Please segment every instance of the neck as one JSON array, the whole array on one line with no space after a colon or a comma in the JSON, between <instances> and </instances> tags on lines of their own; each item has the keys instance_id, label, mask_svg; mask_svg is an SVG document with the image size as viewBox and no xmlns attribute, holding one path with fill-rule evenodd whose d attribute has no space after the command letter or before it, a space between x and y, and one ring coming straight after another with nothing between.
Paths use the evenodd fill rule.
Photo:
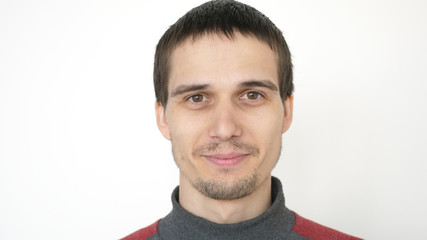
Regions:
<instances>
[{"instance_id":1,"label":"neck","mask_svg":"<svg viewBox=\"0 0 427 240\"><path fill-rule=\"evenodd\" d=\"M179 202L182 207L183 208L194 215L198 216L212 222L220 224L228 224L237 223L257 217L267 210L271 204L271 175L261 181L253 193L243 198L234 200L215 200L204 195L194 188L186 177L181 174L180 177L180 181Z\"/></svg>"}]
</instances>

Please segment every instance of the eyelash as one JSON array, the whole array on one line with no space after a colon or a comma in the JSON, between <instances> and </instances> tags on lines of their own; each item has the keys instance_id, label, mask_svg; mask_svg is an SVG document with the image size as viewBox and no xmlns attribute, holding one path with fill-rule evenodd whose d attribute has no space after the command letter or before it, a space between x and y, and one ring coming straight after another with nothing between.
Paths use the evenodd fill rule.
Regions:
<instances>
[{"instance_id":1,"label":"eyelash","mask_svg":"<svg viewBox=\"0 0 427 240\"><path fill-rule=\"evenodd\" d=\"M201 94L195 94L193 95L192 95L186 98L186 100L191 102L193 104L199 104L207 100L207 97L205 95ZM198 102L194 101L193 98L193 97L197 97L195 96L200 96L202 97L202 101Z\"/></svg>"},{"instance_id":2,"label":"eyelash","mask_svg":"<svg viewBox=\"0 0 427 240\"><path fill-rule=\"evenodd\" d=\"M257 91L247 91L238 99L247 99L251 101L256 101L260 99L260 98L264 98L264 95L261 93ZM247 95L251 93L253 93L258 95L256 99L250 99ZM246 98L243 97L246 96Z\"/></svg>"}]
</instances>

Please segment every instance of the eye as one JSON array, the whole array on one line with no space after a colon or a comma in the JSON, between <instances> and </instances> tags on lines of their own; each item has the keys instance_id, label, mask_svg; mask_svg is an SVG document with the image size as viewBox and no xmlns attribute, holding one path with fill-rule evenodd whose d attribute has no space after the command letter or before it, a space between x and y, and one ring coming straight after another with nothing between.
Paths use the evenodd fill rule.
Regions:
<instances>
[{"instance_id":1,"label":"eye","mask_svg":"<svg viewBox=\"0 0 427 240\"><path fill-rule=\"evenodd\" d=\"M206 98L201 94L195 94L197 95L193 95L189 97L189 100L195 103L199 103L205 100Z\"/></svg>"},{"instance_id":2,"label":"eye","mask_svg":"<svg viewBox=\"0 0 427 240\"><path fill-rule=\"evenodd\" d=\"M262 97L261 93L253 91L248 91L250 92L247 92L240 98L243 99L256 100L261 97Z\"/></svg>"}]
</instances>

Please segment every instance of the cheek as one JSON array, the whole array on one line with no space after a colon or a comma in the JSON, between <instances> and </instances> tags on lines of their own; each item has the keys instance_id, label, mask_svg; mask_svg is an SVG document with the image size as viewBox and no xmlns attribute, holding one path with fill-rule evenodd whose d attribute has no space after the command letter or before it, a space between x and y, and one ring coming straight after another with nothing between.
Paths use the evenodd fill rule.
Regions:
<instances>
[{"instance_id":1,"label":"cheek","mask_svg":"<svg viewBox=\"0 0 427 240\"><path fill-rule=\"evenodd\" d=\"M202 137L202 134L206 127L204 126L206 122L202 119L195 116L190 116L182 114L177 114L170 119L174 120L169 122L169 128L171 136L172 143L177 151L178 148L181 153L186 153L193 150L191 149L196 145L198 140Z\"/></svg>"},{"instance_id":2,"label":"cheek","mask_svg":"<svg viewBox=\"0 0 427 240\"><path fill-rule=\"evenodd\" d=\"M259 147L263 148L266 153L273 151L278 148L280 148L281 142L282 133L283 113L278 110L274 111L264 112L255 116L250 120L251 124L248 128L252 139L258 142Z\"/></svg>"},{"instance_id":3,"label":"cheek","mask_svg":"<svg viewBox=\"0 0 427 240\"><path fill-rule=\"evenodd\" d=\"M283 120L284 116L283 109L276 107L272 107L270 108L262 109L258 111L256 109L245 114L245 122L250 124L251 128L255 128L267 134L271 134L274 132L281 132Z\"/></svg>"}]
</instances>

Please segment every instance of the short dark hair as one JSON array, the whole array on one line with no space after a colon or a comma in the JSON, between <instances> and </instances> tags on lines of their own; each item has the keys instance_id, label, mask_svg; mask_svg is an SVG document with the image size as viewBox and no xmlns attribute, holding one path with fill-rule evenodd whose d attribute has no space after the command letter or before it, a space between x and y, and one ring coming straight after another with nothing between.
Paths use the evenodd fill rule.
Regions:
<instances>
[{"instance_id":1,"label":"short dark hair","mask_svg":"<svg viewBox=\"0 0 427 240\"><path fill-rule=\"evenodd\" d=\"M159 41L156 48L153 78L154 76L154 82L156 101L166 107L168 99L168 88L170 65L170 58L173 51L177 46L186 40L191 37L195 39L206 34L216 34L225 36L232 40L235 30L244 36L252 36L269 45L272 50L278 55L278 70L280 95L283 101L288 97L292 95L294 89L291 57L289 49L281 31L272 23L270 19L254 8L239 2L231 0L218 0L207 2L189 11L166 31Z\"/></svg>"}]
</instances>

